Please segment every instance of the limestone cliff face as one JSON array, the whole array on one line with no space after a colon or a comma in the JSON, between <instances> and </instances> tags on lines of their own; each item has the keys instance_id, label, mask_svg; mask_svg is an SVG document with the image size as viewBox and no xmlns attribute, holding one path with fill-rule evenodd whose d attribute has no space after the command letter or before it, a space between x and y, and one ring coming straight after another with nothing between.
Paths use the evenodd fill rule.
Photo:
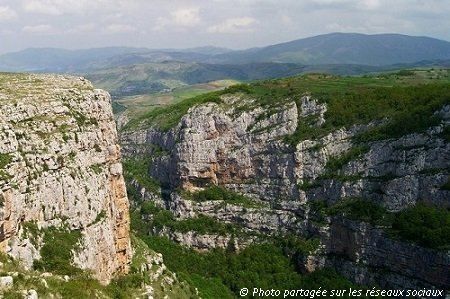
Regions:
<instances>
[{"instance_id":1,"label":"limestone cliff face","mask_svg":"<svg viewBox=\"0 0 450 299\"><path fill-rule=\"evenodd\" d=\"M306 95L297 104L293 101L282 106L270 116L266 116L264 109L259 107L242 113L236 113L237 105L231 106L240 99L227 98L222 99L233 108L224 109L216 104L208 104L192 108L177 127L167 132L161 132L152 128L123 134L121 141L126 155L149 154L156 148L166 154L154 158L150 174L165 185L191 190L214 184L222 185L266 201L278 201L282 198L304 203L312 200L325 199L331 203L343 198L360 196L371 199L385 206L388 210L397 211L414 204L418 199L425 199L444 206L450 205L448 199L449 191L439 188L447 182L450 163L450 145L440 134L450 121L450 105L437 112L444 118L442 125L430 128L427 132L407 135L400 138L368 143L363 154L345 164L338 174L341 179L326 177L326 164L330 159L343 156L353 147L352 138L359 132L366 130L368 126L358 126L337 130L319 139L302 141L294 148L283 142L283 138L296 130L298 119L316 116L319 124L324 122L323 115L327 108ZM311 184L318 181L322 184ZM300 187L309 184L308 188Z\"/></svg>"},{"instance_id":2,"label":"limestone cliff face","mask_svg":"<svg viewBox=\"0 0 450 299\"><path fill-rule=\"evenodd\" d=\"M168 189L196 190L212 185L221 185L244 194L263 204L261 208L250 208L215 202L197 202L185 199L173 192L162 201L146 190L141 190L144 198L154 201L172 211L175 216L181 219L203 214L224 222L236 223L248 230L268 234L286 232L321 238L320 257L307 261L309 268L331 265L347 276L361 283L389 286L429 286L450 287L450 282L428 273L433 272L448 277L450 266L448 254L392 240L380 230L360 222L354 223L331 217L325 225L317 223L316 215L312 212L310 203L323 200L331 204L348 197L361 197L380 204L390 211L399 211L413 205L420 200L426 200L443 207L450 207L450 192L443 187L449 179L450 159L450 145L441 132L450 124L450 106L446 105L436 112L443 122L423 133L414 133L397 138L367 143L361 153L349 159L331 176L326 162L347 155L355 145L351 138L375 124L361 125L339 129L321 138L302 141L295 146L289 145L283 139L305 123L299 120L315 119L318 125L323 124L327 107L309 96L304 96L296 101L289 101L268 114L263 108L241 109L241 105L251 108L251 99L244 99L237 96L222 96L222 105L211 103L191 108L176 127L166 132L152 128L123 133L121 139L125 154L131 157L141 155L153 157L149 173ZM205 236L190 234L184 236L163 230L162 234L197 248L226 246L212 239L205 241ZM372 271L379 268L381 272Z\"/></svg>"},{"instance_id":3,"label":"limestone cliff face","mask_svg":"<svg viewBox=\"0 0 450 299\"><path fill-rule=\"evenodd\" d=\"M40 259L39 251L43 238L35 235L34 242L25 228L31 224L40 229L63 226L82 233L78 248L73 254L73 263L82 268L92 270L101 282L108 282L114 273L126 273L131 256L129 225L128 201L122 172L121 157L109 96L106 92L94 89L90 83L82 78L47 75L2 74L0 78L0 153L1 157L0 172L0 250L24 261L27 266L31 266L34 259Z\"/></svg>"}]
</instances>

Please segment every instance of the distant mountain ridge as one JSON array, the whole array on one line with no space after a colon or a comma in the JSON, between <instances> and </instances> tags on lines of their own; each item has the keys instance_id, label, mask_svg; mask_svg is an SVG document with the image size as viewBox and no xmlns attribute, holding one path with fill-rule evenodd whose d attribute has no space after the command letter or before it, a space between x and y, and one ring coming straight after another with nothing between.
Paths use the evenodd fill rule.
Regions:
<instances>
[{"instance_id":1,"label":"distant mountain ridge","mask_svg":"<svg viewBox=\"0 0 450 299\"><path fill-rule=\"evenodd\" d=\"M103 48L99 48L75 50L71 50L55 48L30 48L17 52L0 55L0 71L33 71L38 72L42 71L61 72L68 72L79 69L87 68L91 64L96 61L107 60L125 54L141 53L149 50L142 48L116 47L107 47Z\"/></svg>"},{"instance_id":2,"label":"distant mountain ridge","mask_svg":"<svg viewBox=\"0 0 450 299\"><path fill-rule=\"evenodd\" d=\"M258 48L243 50L232 50L210 46L186 49L155 49L120 47L114 47L79 50L69 50L49 48L35 49L27 49L22 51L0 55L0 71L16 71L88 73L98 70L147 63L171 61L190 62L209 64L228 64L277 63L290 63L306 65L360 65L376 67L400 64L412 64L422 61L443 61L450 60L450 42L428 37L421 37L396 34L380 34L370 35L355 33L331 33Z\"/></svg>"},{"instance_id":3,"label":"distant mountain ridge","mask_svg":"<svg viewBox=\"0 0 450 299\"><path fill-rule=\"evenodd\" d=\"M419 37L396 34L383 34L369 35L354 33L331 33L265 47L233 52L217 55L214 59L221 62L243 63L268 61L284 63L321 64L356 64L378 66L406 63L411 63L425 60L450 59L450 42L428 37Z\"/></svg>"}]
</instances>

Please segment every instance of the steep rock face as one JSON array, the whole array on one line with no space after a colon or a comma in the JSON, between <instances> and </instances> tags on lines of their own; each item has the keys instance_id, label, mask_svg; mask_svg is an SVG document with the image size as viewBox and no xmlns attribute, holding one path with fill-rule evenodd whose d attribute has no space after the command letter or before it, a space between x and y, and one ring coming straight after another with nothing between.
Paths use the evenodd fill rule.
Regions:
<instances>
[{"instance_id":1,"label":"steep rock face","mask_svg":"<svg viewBox=\"0 0 450 299\"><path fill-rule=\"evenodd\" d=\"M346 197L366 197L380 203L392 211L398 211L413 204L421 198L448 207L449 191L439 188L447 181L450 164L450 145L440 133L450 123L449 106L445 106L438 112L444 120L442 124L423 133L416 133L393 139L368 143L360 156L354 157L339 170L339 179L327 175L327 162L334 158L339 158L348 153L354 145L351 138L371 126L357 126L337 130L319 139L301 141L294 149L282 140L296 130L298 120L313 116L317 119L317 125L323 124L326 107L309 96L301 97L299 106L293 101L287 103L268 116L261 107L239 113L233 108L226 108L213 104L194 107L183 117L178 126L165 133L153 128L124 133L120 139L126 156L151 155L157 147L160 153L153 160L150 174L163 184L188 190L193 190L214 184L222 185L266 201L277 201L281 199L289 199L302 202L321 199L333 202ZM239 98L222 98L229 105L239 102ZM321 185L314 184L307 188L300 187L320 180Z\"/></svg>"},{"instance_id":2,"label":"steep rock face","mask_svg":"<svg viewBox=\"0 0 450 299\"><path fill-rule=\"evenodd\" d=\"M403 282L412 287L434 286L448 288L450 283L428 273L432 272L448 276L450 265L448 254L415 246L405 242L392 240L380 230L361 222L348 222L338 217L328 219L325 224L319 223L315 213L311 211L311 203L322 201L332 204L349 197L360 197L382 205L389 211L400 211L423 199L445 208L450 206L450 192L443 187L449 179L450 159L450 145L443 133L450 123L450 106L446 105L436 112L442 119L441 123L421 133L414 133L400 137L355 145L353 137L378 123L338 129L320 138L304 140L293 146L286 143L283 138L295 132L298 126L307 125L307 120L314 120L313 126L323 125L327 107L309 96L286 102L277 109L269 111L257 106L251 109L239 108L252 106L252 100L235 96L222 96L222 105L212 103L191 108L176 127L166 132L153 128L122 133L121 141L127 156L152 156L152 161L149 173L171 191L177 188L193 191L212 185L221 185L249 196L258 202L265 202L268 206L254 209L220 202L198 202L184 198L173 191L162 204L180 219L191 218L201 214L212 217L222 222L235 223L249 230L265 234L284 232L320 238L322 245L316 260L307 260L308 268L326 265L334 266L347 276L361 283L376 283L385 286L399 286ZM192 245L191 237L164 233L178 242ZM338 169L330 169L329 163L341 159ZM380 274L373 269L388 269L389 275ZM142 192L143 196L153 200L155 196ZM213 240L202 244L214 244ZM393 257L386 260L383 256Z\"/></svg>"},{"instance_id":3,"label":"steep rock face","mask_svg":"<svg viewBox=\"0 0 450 299\"><path fill-rule=\"evenodd\" d=\"M128 201L122 171L121 159L116 130L108 93L94 89L89 82L81 78L44 75L18 75L0 75L0 153L3 160L0 171L0 250L22 260L29 268L35 259L40 259L39 249L42 245L42 236L31 237L26 227L32 225L40 229L56 226L82 232L78 248L73 254L75 264L84 269L93 270L97 278L106 283L114 273L126 273L131 256L129 233Z\"/></svg>"},{"instance_id":4,"label":"steep rock face","mask_svg":"<svg viewBox=\"0 0 450 299\"><path fill-rule=\"evenodd\" d=\"M279 137L294 133L297 123L297 107L295 103L291 102L269 117L256 123L254 119L265 112L261 108L238 115L232 110L226 111L214 104L210 104L193 108L187 116L183 118L178 128L167 133L160 132L152 129L123 135L122 142L125 153L132 155L141 152L151 151L152 147L144 147L148 144L156 145L168 151L170 155L163 156L155 162L151 174L163 183L174 187L181 186L187 190L194 190L213 184L223 184L237 187L248 188L255 187L254 192L261 195L274 197L296 197L298 192L290 182L295 181L294 174L291 170L295 167L294 158L287 145L279 141ZM230 103L235 99L229 98Z\"/></svg>"},{"instance_id":5,"label":"steep rock face","mask_svg":"<svg viewBox=\"0 0 450 299\"><path fill-rule=\"evenodd\" d=\"M400 288L413 288L419 285L424 286L434 286L445 289L450 285L450 256L445 252L437 252L426 248L387 238L380 229L373 228L369 225L346 219L332 219L327 247L328 253L337 256L345 256L346 260L330 259L330 264L339 269L349 277L354 277L358 283L369 285L380 282L383 286L394 286ZM348 267L345 261L350 261L358 267ZM369 271L368 265L379 271ZM388 269L390 271L382 271Z\"/></svg>"}]
</instances>

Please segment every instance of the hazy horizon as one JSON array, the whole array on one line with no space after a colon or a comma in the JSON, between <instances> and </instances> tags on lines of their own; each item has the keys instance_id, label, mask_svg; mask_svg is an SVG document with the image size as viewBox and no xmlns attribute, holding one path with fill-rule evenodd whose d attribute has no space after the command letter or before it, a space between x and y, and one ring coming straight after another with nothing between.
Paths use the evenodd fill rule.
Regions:
<instances>
[{"instance_id":1,"label":"hazy horizon","mask_svg":"<svg viewBox=\"0 0 450 299\"><path fill-rule=\"evenodd\" d=\"M447 1L439 0L422 1L418 0L402 0L393 2L385 0L312 0L308 1L286 0L216 0L208 1L176 0L172 1L118 0L3 0L0 5L0 53L14 52L28 48L50 48L81 49L119 46L155 49L182 49L207 46L223 47L231 49L241 49L264 46L334 32L354 32L366 34L395 33L416 36L427 36L443 40L450 40L450 18L450 7Z\"/></svg>"},{"instance_id":2,"label":"hazy horizon","mask_svg":"<svg viewBox=\"0 0 450 299\"><path fill-rule=\"evenodd\" d=\"M123 45L117 44L119 45L102 46L96 47L73 48L55 47L29 47L3 53L0 52L0 55L5 54L18 52L27 50L32 49L53 49L73 51L81 50L87 50L107 48L130 48L150 50L174 50L174 51L178 50L183 51L192 49L207 48L209 47L214 48L220 48L229 50L234 51L245 50L255 48L261 48L277 44L270 44L251 47L245 48L237 48L223 47L212 45L200 45L192 47L184 48L158 48L142 47L138 47ZM375 35L390 35L394 34L415 37L421 37L437 39L448 42L450 42L450 40L440 39L436 37L430 36L415 36L399 33L380 33L368 34L356 32L331 32L310 36L308 36L296 39L278 42L281 43L288 43L292 41L314 37L332 34L352 34Z\"/></svg>"}]
</instances>

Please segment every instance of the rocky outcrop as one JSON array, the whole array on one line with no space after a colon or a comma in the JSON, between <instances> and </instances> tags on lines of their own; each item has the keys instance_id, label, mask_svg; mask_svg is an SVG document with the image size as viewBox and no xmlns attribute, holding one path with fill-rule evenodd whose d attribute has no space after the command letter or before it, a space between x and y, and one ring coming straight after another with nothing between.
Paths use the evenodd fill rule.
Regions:
<instances>
[{"instance_id":1,"label":"rocky outcrop","mask_svg":"<svg viewBox=\"0 0 450 299\"><path fill-rule=\"evenodd\" d=\"M450 144L440 135L444 127L450 123L449 106L445 106L440 112L443 122L440 126L430 128L427 132L410 134L400 138L369 143L361 154L350 159L338 173L339 179L326 176L328 160L346 155L353 146L352 138L372 125L338 129L320 139L300 141L294 148L284 142L283 138L295 132L299 120L314 116L317 125L322 124L326 107L306 95L296 102L289 102L269 115L260 107L237 113L237 107L230 104L246 102L227 96L222 99L228 105L208 104L191 108L176 127L165 133L153 128L122 133L121 141L126 156L151 155L155 148L166 153L154 158L150 174L164 185L191 190L219 184L266 201L275 201L287 199L303 202L319 199L325 199L331 202L347 197L364 197L380 203L392 211L398 211L413 204L421 198L448 207L449 191L440 188L448 179L450 164Z\"/></svg>"},{"instance_id":2,"label":"rocky outcrop","mask_svg":"<svg viewBox=\"0 0 450 299\"><path fill-rule=\"evenodd\" d=\"M167 238L183 245L189 248L192 248L199 251L205 251L218 248L231 250L236 253L249 245L253 243L254 240L250 238L235 238L234 236L230 235L205 234L201 234L195 231L181 232L170 230L169 228L157 229L154 228L152 233L155 235L167 237Z\"/></svg>"},{"instance_id":3,"label":"rocky outcrop","mask_svg":"<svg viewBox=\"0 0 450 299\"><path fill-rule=\"evenodd\" d=\"M340 218L334 218L330 226L329 237L326 242L327 254L333 257L328 259L328 263L339 270L346 276L363 285L372 285L376 283L384 287L408 288L423 287L436 287L444 290L450 286L450 256L445 252L440 252L388 238L382 231L367 224Z\"/></svg>"},{"instance_id":4,"label":"rocky outcrop","mask_svg":"<svg viewBox=\"0 0 450 299\"><path fill-rule=\"evenodd\" d=\"M306 269L327 264L332 265L348 276L362 283L376 283L398 287L401 281L410 281L405 286L424 286L449 287L450 283L427 273L433 272L448 276L449 262L447 254L392 240L380 230L359 222L353 224L338 218L330 218L324 223L319 223L310 209L311 203L322 201L332 204L349 197L363 198L384 206L388 211L395 212L413 205L420 200L431 202L442 207L450 207L450 192L444 187L450 175L450 146L443 132L450 123L449 104L435 113L441 116L441 123L423 132L390 139L357 144L353 140L356 135L367 130L379 122L338 129L320 138L301 141L294 146L286 142L285 138L295 132L299 126L322 126L327 106L306 95L297 100L285 101L281 106L268 110L252 103L252 98L226 95L222 97L222 104L209 103L191 108L176 127L166 132L153 128L122 133L121 140L126 156L133 157L141 155L153 157L149 173L170 191L178 188L193 191L212 185L220 185L248 196L256 202L268 204L259 208L253 208L210 202L197 202L183 198L175 193L164 197L166 208L180 219L203 214L224 222L235 223L249 230L266 234L284 232L320 237L323 247L317 260L308 259ZM183 243L192 243L189 237L171 236ZM339 169L330 169L329 163L338 160ZM390 275L377 275L375 269L385 269Z\"/></svg>"},{"instance_id":5,"label":"rocky outcrop","mask_svg":"<svg viewBox=\"0 0 450 299\"><path fill-rule=\"evenodd\" d=\"M29 226L36 227L38 232L52 226L65 227L73 231L82 233L77 248L73 253L73 263L81 268L92 270L101 282L108 282L114 273L126 273L131 258L128 201L122 172L121 157L109 96L106 92L94 89L90 83L82 78L49 75L1 74L0 79L0 181L0 250L22 260L29 268L35 259L39 259L43 236L30 236Z\"/></svg>"},{"instance_id":6,"label":"rocky outcrop","mask_svg":"<svg viewBox=\"0 0 450 299\"><path fill-rule=\"evenodd\" d=\"M290 171L294 166L294 158L288 146L279 141L280 136L285 136L294 132L297 124L297 107L295 103L291 102L277 112L267 118L258 122L254 121L265 112L262 108L244 112L236 117L234 110L224 111L215 104L209 104L191 109L189 114L183 118L177 128L167 133L162 132L152 129L122 135L122 144L126 154L146 153L152 147L145 147L146 144L156 145L168 151L169 155L163 156L153 163L151 174L162 183L174 187L181 186L187 190L194 190L213 184L219 184L245 188L250 193L254 185L254 193L261 191L261 195L266 191L264 197L295 197L298 192L292 183L295 179ZM261 179L267 181L256 181Z\"/></svg>"}]
</instances>

